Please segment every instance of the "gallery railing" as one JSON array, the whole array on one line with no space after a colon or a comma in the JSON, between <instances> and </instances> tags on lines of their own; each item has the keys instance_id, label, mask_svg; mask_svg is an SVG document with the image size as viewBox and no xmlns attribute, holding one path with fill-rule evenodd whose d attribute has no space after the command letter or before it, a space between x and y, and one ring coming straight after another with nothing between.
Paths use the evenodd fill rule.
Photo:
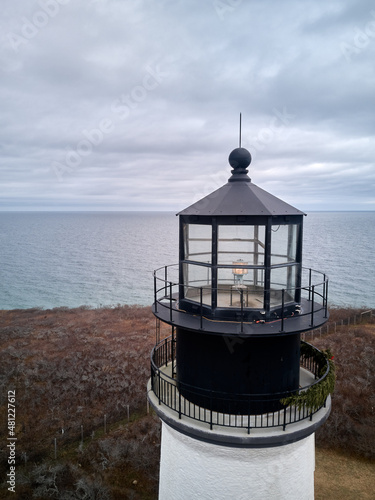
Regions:
<instances>
[{"instance_id":1,"label":"gallery railing","mask_svg":"<svg viewBox=\"0 0 375 500\"><path fill-rule=\"evenodd\" d=\"M303 396L316 390L320 397L324 392L323 385L327 387L327 379L330 373L330 363L325 354L313 346L305 342L301 341L301 351L300 366L309 372L314 378L312 383L301 388L296 392L277 394L241 394L235 395L212 391L206 391L206 406L198 406L182 396L181 392L187 391L192 394L196 391L201 397L203 389L186 385L181 386L172 374L172 368L176 350L175 339L168 337L155 346L151 354L151 389L157 398L159 405L164 405L177 414L179 419L186 417L207 424L212 430L214 426L220 426L236 428L245 428L250 435L251 429L283 426L284 431L287 425L309 418L311 420L314 414L326 405L327 393L319 403L311 404L312 398L304 400ZM247 414L241 414L221 413L210 409L214 400L226 404L229 408L231 403L249 401L249 410ZM281 398L290 398L294 400L288 405L284 405L280 410L267 412L262 414L251 414L251 404L257 405L265 401L279 403ZM298 399L302 395L302 402Z\"/></svg>"},{"instance_id":2,"label":"gallery railing","mask_svg":"<svg viewBox=\"0 0 375 500\"><path fill-rule=\"evenodd\" d=\"M236 315L236 321L241 324L241 331L243 331L243 324L249 321L249 315L250 311L262 310L263 306L253 309L249 306L249 294L253 293L259 295L259 291L252 291L250 287L232 285L228 286L222 285L214 290L210 282L197 287L191 281L188 285L183 285L178 282L178 265L171 265L162 267L154 271L154 305L156 314L163 309L167 311L167 318L170 322L174 322L174 312L183 313L190 313L179 306L179 302L181 290L189 289L190 295L194 297L190 302L196 306L194 314L200 316L201 324L211 309L210 297L215 294L219 295L225 292L230 296L230 302L232 302L232 294L236 293L239 297L237 307L229 306L221 309L231 314L235 309ZM318 313L328 318L328 278L324 273L308 268L303 268L303 286L290 288L284 288L275 282L268 291L261 287L262 296L278 294L277 305L272 314L254 315L254 322L280 321L280 332L284 332L284 321L297 315L301 317L306 316L309 320L309 324L312 329L315 325L314 320ZM211 316L209 318L211 322L230 321L234 315L226 317L222 315L216 318ZM300 298L300 303L295 303L291 298L296 296ZM301 301L307 304L306 310L301 310ZM183 299L189 302L189 297Z\"/></svg>"}]
</instances>

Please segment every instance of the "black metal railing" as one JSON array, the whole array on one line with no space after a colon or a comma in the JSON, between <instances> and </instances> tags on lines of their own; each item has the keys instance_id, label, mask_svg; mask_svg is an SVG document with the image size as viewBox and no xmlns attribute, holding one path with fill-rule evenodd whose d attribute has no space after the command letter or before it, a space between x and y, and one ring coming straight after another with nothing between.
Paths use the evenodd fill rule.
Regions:
<instances>
[{"instance_id":1,"label":"black metal railing","mask_svg":"<svg viewBox=\"0 0 375 500\"><path fill-rule=\"evenodd\" d=\"M306 405L295 405L285 406L281 409L260 414L254 414L250 411L252 405L264 402L279 404L280 399L295 395L296 391L268 394L242 394L236 395L213 391L206 391L206 403L203 407L193 403L183 396L182 392L186 391L190 394L197 394L202 395L203 389L179 383L172 375L172 365L174 361L175 345L175 338L168 337L155 346L151 354L151 388L159 403L165 405L177 414L180 420L183 416L207 424L211 429L215 426L231 427L246 429L249 435L252 428L282 427L285 431L286 426L308 418L311 420L314 414L327 404L325 400L318 408L310 408ZM309 372L314 378L314 382L299 389L299 394L318 384L322 384L330 372L330 364L321 351L303 341L300 343L308 347L309 354L306 354L306 349L301 349L302 354L300 360L300 366ZM249 402L249 410L246 414L224 413L212 410L214 400L229 408L231 404Z\"/></svg>"},{"instance_id":2,"label":"black metal railing","mask_svg":"<svg viewBox=\"0 0 375 500\"><path fill-rule=\"evenodd\" d=\"M320 312L326 320L328 316L328 277L324 273L308 268L303 268L303 285L299 287L286 288L277 283L271 283L271 289L260 287L256 290L252 287L239 287L222 284L217 288L213 288L210 282L198 285L191 282L187 285L182 285L178 280L178 265L172 265L162 267L154 271L154 301L155 313L165 308L168 312L168 320L173 323L175 310L179 313L190 313L179 306L181 290L189 290L191 299L187 296L184 300L196 305L194 315L200 315L200 322L201 328L204 317L209 317L210 322L231 321L236 314L236 322L240 323L242 333L244 323L255 322L270 322L280 319L280 332L284 332L284 321L297 315L301 317L305 316L309 317L309 324L312 329L315 325L314 320ZM221 308L221 315L217 317L212 316L211 296L223 294L227 293L230 297L230 303L227 307ZM249 307L249 298L250 294L265 296L278 296L269 307L269 311L265 311L261 302L257 308ZM240 298L235 308L232 304L232 293L237 293ZM263 311L262 315L253 315L254 320L249 320L252 311ZM305 301L309 306L303 311L300 304ZM294 302L292 297L299 297L299 302ZM224 316L227 311L228 317Z\"/></svg>"}]
</instances>

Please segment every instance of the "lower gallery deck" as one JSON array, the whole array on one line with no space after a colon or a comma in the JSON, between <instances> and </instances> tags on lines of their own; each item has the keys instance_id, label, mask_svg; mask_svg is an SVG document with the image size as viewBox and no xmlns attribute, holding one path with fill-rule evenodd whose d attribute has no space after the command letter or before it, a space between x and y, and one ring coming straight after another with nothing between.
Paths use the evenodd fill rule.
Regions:
<instances>
[{"instance_id":1,"label":"lower gallery deck","mask_svg":"<svg viewBox=\"0 0 375 500\"><path fill-rule=\"evenodd\" d=\"M207 440L224 442L257 443L283 444L287 441L296 440L313 432L328 418L331 406L331 400L329 395L325 406L314 412L305 409L299 410L295 406L290 406L279 411L265 413L258 415L237 415L212 411L194 404L182 396L178 390L176 378L172 374L172 363L170 362L161 369L161 376L158 381L150 379L148 385L148 397L151 404L160 418L171 426L192 435L201 436ZM314 383L315 378L313 374L301 367L300 372L300 387L307 387ZM174 374L177 367L173 367Z\"/></svg>"},{"instance_id":2,"label":"lower gallery deck","mask_svg":"<svg viewBox=\"0 0 375 500\"><path fill-rule=\"evenodd\" d=\"M286 437L291 432L295 432L310 426L320 425L322 418L328 418L331 405L329 396L326 406L314 413L304 408L302 412L293 406L278 411L255 415L237 415L212 411L208 408L198 406L182 396L178 390L176 377L172 375L172 363L170 362L165 366L161 368L161 378L156 384L150 379L147 387L149 400L154 408L161 418L174 427L173 423L187 426L197 432L209 433L212 439L215 434L234 436L246 436L269 437L277 435L281 432ZM300 387L308 387L314 382L315 378L313 374L301 367L300 372ZM173 373L176 373L177 366L173 366Z\"/></svg>"}]
</instances>

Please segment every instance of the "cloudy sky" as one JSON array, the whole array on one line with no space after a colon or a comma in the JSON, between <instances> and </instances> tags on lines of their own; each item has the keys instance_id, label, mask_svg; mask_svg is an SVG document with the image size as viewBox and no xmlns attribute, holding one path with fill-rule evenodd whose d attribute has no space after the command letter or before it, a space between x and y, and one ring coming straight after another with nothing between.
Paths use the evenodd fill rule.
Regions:
<instances>
[{"instance_id":1,"label":"cloudy sky","mask_svg":"<svg viewBox=\"0 0 375 500\"><path fill-rule=\"evenodd\" d=\"M242 146L248 148L253 157L249 175L254 183L302 210L375 210L375 6L372 0L303 1L295 0L69 0L2 0L0 61L1 125L0 148L0 210L171 210L177 212L225 183L230 174L227 158L231 150L238 146L239 113L242 112Z\"/></svg>"}]
</instances>

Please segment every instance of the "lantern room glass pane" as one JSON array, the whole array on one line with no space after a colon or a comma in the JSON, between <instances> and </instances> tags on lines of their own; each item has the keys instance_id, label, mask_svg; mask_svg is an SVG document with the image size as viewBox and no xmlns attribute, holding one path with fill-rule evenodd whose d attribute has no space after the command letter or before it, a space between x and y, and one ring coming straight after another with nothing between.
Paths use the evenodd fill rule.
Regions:
<instances>
[{"instance_id":1,"label":"lantern room glass pane","mask_svg":"<svg viewBox=\"0 0 375 500\"><path fill-rule=\"evenodd\" d=\"M272 225L271 240L271 265L275 265L295 262L297 254L297 247L299 232L299 225L295 224L291 225Z\"/></svg>"},{"instance_id":2,"label":"lantern room glass pane","mask_svg":"<svg viewBox=\"0 0 375 500\"><path fill-rule=\"evenodd\" d=\"M201 287L202 289L202 304L211 305L211 282L211 267L185 263L183 265L184 287L184 297L193 301L200 302Z\"/></svg>"},{"instance_id":3,"label":"lantern room glass pane","mask_svg":"<svg viewBox=\"0 0 375 500\"><path fill-rule=\"evenodd\" d=\"M212 263L212 226L199 224L184 224L184 260L194 261L208 263Z\"/></svg>"},{"instance_id":4,"label":"lantern room glass pane","mask_svg":"<svg viewBox=\"0 0 375 500\"><path fill-rule=\"evenodd\" d=\"M231 265L240 260L246 265L264 265L265 235L265 226L253 225L218 225L218 265Z\"/></svg>"},{"instance_id":5,"label":"lantern room glass pane","mask_svg":"<svg viewBox=\"0 0 375 500\"><path fill-rule=\"evenodd\" d=\"M288 266L271 269L271 288L270 293L271 307L278 306L282 304L282 290L285 289L284 296L284 304L295 300L295 295L297 283L297 273L298 265L294 265L292 266Z\"/></svg>"}]
</instances>

